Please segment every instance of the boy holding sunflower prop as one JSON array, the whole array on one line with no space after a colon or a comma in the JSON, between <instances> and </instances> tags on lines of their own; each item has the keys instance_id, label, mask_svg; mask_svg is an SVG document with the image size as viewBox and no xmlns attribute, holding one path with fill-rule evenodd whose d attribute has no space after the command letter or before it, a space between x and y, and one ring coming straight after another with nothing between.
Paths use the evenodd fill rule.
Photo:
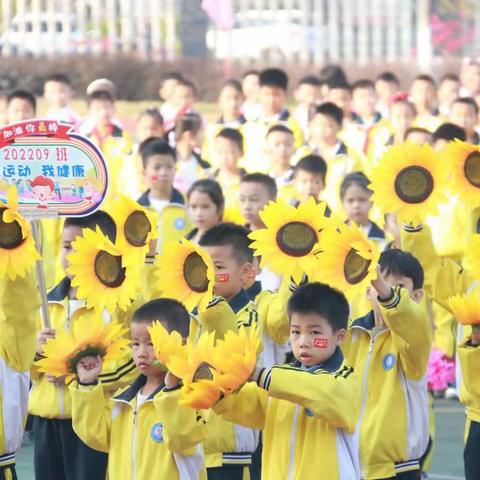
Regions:
<instances>
[{"instance_id":1,"label":"boy holding sunflower prop","mask_svg":"<svg viewBox=\"0 0 480 480\"><path fill-rule=\"evenodd\" d=\"M137 368L141 373L132 384L120 390L111 398L104 394L101 377L102 361L100 356L83 357L77 364L77 381L71 384L73 423L75 431L88 446L109 454L108 461L108 478L125 480L144 479L152 477L173 480L206 478L203 455L201 444L205 435L205 422L201 414L195 410L181 405L180 399L181 389L181 380L156 361L153 341L154 322L158 321L167 333L156 338L166 340L171 336L172 344L179 346L186 342L189 335L190 317L184 306L176 300L164 298L150 301L135 311L131 323L131 334L133 358ZM164 361L168 358L171 344L167 342Z\"/></svg>"},{"instance_id":2,"label":"boy holding sunflower prop","mask_svg":"<svg viewBox=\"0 0 480 480\"><path fill-rule=\"evenodd\" d=\"M71 339L72 332L82 331L87 337L91 326L96 326L101 338L109 338L103 326L97 324L100 318L105 325L112 325L115 336L122 325L126 325L132 305L130 299L136 295L136 289L131 287L128 267L123 266L121 258L114 244L117 232L113 219L103 211L98 211L86 217L65 219L61 242L61 262L66 276L48 295L48 306L52 327L40 329L37 340L37 359L60 353L44 345L48 339L64 339L60 358L66 359L75 349ZM35 452L34 463L36 475L40 478L98 479L105 478L107 455L85 445L72 430L72 408L69 390L66 386L66 377L72 373L64 370L65 376L51 375L55 372L51 364L44 369L49 373L42 373L37 365L32 368L32 386L29 402L29 413L34 417L34 442ZM102 385L107 395L129 381L135 369L130 350L122 351L101 373ZM42 362L49 365L49 359L45 358ZM110 311L102 309L104 305L109 307ZM74 246L79 249L72 254ZM117 303L127 310L122 311ZM61 447L68 444L68 448Z\"/></svg>"},{"instance_id":3,"label":"boy holding sunflower prop","mask_svg":"<svg viewBox=\"0 0 480 480\"><path fill-rule=\"evenodd\" d=\"M427 310L420 303L423 293L423 268L413 255L397 249L393 249L381 253L376 274L372 279L369 293L374 308L365 316L354 321L347 332L343 348L347 361L362 377L364 386L360 424L360 458L363 469L361 477L365 479L396 478L418 478L420 473L420 460L426 451L429 440L429 405L427 387L427 368L431 345L432 331Z\"/></svg>"}]
</instances>

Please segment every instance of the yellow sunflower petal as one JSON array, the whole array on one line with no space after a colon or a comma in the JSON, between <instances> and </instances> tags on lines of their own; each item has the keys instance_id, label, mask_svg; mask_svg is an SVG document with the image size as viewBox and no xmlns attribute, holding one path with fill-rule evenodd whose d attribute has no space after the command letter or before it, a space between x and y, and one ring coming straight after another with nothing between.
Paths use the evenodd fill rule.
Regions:
<instances>
[{"instance_id":1,"label":"yellow sunflower petal","mask_svg":"<svg viewBox=\"0 0 480 480\"><path fill-rule=\"evenodd\" d=\"M170 358L175 357L177 362L181 358L187 358L188 352L187 347L183 345L183 340L179 332L175 331L169 333L165 327L158 321L156 321L148 328L152 341L154 347L155 357L159 360L162 365L170 367Z\"/></svg>"},{"instance_id":2,"label":"yellow sunflower petal","mask_svg":"<svg viewBox=\"0 0 480 480\"><path fill-rule=\"evenodd\" d=\"M478 307L480 303L480 294L477 292L473 292L465 295L457 295L449 298L448 303L451 310L454 316L458 321L460 323L464 325L480 325L480 311Z\"/></svg>"},{"instance_id":3,"label":"yellow sunflower petal","mask_svg":"<svg viewBox=\"0 0 480 480\"><path fill-rule=\"evenodd\" d=\"M472 275L476 279L480 279L480 234L474 234L469 245L466 250L463 261L463 265Z\"/></svg>"}]
</instances>

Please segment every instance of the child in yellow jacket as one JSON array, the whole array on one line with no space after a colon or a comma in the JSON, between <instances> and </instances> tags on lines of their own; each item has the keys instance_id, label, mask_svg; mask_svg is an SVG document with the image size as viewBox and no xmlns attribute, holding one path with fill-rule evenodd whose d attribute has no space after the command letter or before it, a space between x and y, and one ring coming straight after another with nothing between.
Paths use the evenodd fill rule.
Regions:
<instances>
[{"instance_id":1,"label":"child in yellow jacket","mask_svg":"<svg viewBox=\"0 0 480 480\"><path fill-rule=\"evenodd\" d=\"M27 412L29 381L29 370L35 356L36 320L40 305L35 276L32 269L24 278L17 277L14 281L5 278L0 281L0 480L15 479L15 453L20 448ZM27 297L24 292L31 292Z\"/></svg>"},{"instance_id":2,"label":"child in yellow jacket","mask_svg":"<svg viewBox=\"0 0 480 480\"><path fill-rule=\"evenodd\" d=\"M180 380L155 363L154 349L148 328L156 319L170 332L178 331L186 341L189 334L189 315L183 305L172 299L156 299L145 304L134 313L131 324L132 346L134 362L141 374L131 385L119 391L110 399L106 398L99 380L102 364L100 357L84 357L77 366L78 381L70 386L73 403L73 419L74 429L86 444L100 451L109 453L108 472L109 478L117 480L146 480L152 478L175 480L196 480L205 478L205 469L201 442L204 437L204 419L195 410L178 405Z\"/></svg>"},{"instance_id":3,"label":"child in yellow jacket","mask_svg":"<svg viewBox=\"0 0 480 480\"><path fill-rule=\"evenodd\" d=\"M348 303L342 293L324 284L312 283L298 288L289 301L290 340L295 359L294 363L257 371L254 375L255 382L249 382L237 393L227 397L215 407L215 411L227 419L249 427L261 429L263 434L262 479L267 480L287 479L316 480L355 480L359 478L358 445L355 429L359 415L360 397L360 385L353 369L343 364L343 356L340 346L345 335L349 313Z\"/></svg>"},{"instance_id":4,"label":"child in yellow jacket","mask_svg":"<svg viewBox=\"0 0 480 480\"><path fill-rule=\"evenodd\" d=\"M423 271L419 262L412 254L393 249L382 253L379 263L378 278L372 282L371 294L374 307L367 315L353 322L347 334L344 346L346 360L362 375L363 387L362 411L359 425L360 437L360 459L362 467L362 476L365 480L394 478L419 479L422 458L427 450L429 439L429 407L427 387L427 367L431 346L431 328L427 312L419 303L422 297Z\"/></svg>"}]
</instances>

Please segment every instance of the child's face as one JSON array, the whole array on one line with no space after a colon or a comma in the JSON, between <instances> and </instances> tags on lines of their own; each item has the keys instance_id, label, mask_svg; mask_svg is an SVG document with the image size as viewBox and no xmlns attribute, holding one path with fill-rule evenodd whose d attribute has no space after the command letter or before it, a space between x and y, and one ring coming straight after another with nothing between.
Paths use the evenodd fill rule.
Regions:
<instances>
[{"instance_id":1,"label":"child's face","mask_svg":"<svg viewBox=\"0 0 480 480\"><path fill-rule=\"evenodd\" d=\"M63 270L66 276L71 279L73 277L67 273L67 268L69 267L69 263L67 257L69 255L73 252L72 244L78 236L79 238L82 234L82 228L75 226L68 226L63 229L61 241L61 262Z\"/></svg>"},{"instance_id":2,"label":"child's face","mask_svg":"<svg viewBox=\"0 0 480 480\"><path fill-rule=\"evenodd\" d=\"M256 103L258 99L259 91L259 76L256 74L250 74L245 77L242 82L242 89L245 96L250 102Z\"/></svg>"},{"instance_id":3,"label":"child's face","mask_svg":"<svg viewBox=\"0 0 480 480\"><path fill-rule=\"evenodd\" d=\"M95 99L91 101L89 109L91 117L94 119L96 125L101 126L106 126L111 125L113 117L115 112L114 103L107 99Z\"/></svg>"},{"instance_id":4,"label":"child's face","mask_svg":"<svg viewBox=\"0 0 480 480\"><path fill-rule=\"evenodd\" d=\"M302 170L297 170L294 180L294 184L298 199L301 202L306 202L311 196L316 200L318 200L322 191L324 190L325 186L322 176L318 173L314 173Z\"/></svg>"},{"instance_id":5,"label":"child's face","mask_svg":"<svg viewBox=\"0 0 480 480\"><path fill-rule=\"evenodd\" d=\"M308 84L302 84L295 90L295 99L298 104L307 108L311 108L319 102L321 98L320 87L316 85Z\"/></svg>"},{"instance_id":6,"label":"child's face","mask_svg":"<svg viewBox=\"0 0 480 480\"><path fill-rule=\"evenodd\" d=\"M473 106L462 103L453 103L450 113L449 120L453 123L464 129L468 133L472 133L477 125L477 116Z\"/></svg>"},{"instance_id":7,"label":"child's face","mask_svg":"<svg viewBox=\"0 0 480 480\"><path fill-rule=\"evenodd\" d=\"M372 202L370 200L370 193L360 186L355 184L353 184L347 188L343 200L343 206L348 218L356 224L360 226L367 224L370 210L372 206Z\"/></svg>"},{"instance_id":8,"label":"child's face","mask_svg":"<svg viewBox=\"0 0 480 480\"><path fill-rule=\"evenodd\" d=\"M399 85L394 82L389 82L382 80L378 80L375 84L375 89L379 99L383 104L388 104L392 95L396 93L399 89Z\"/></svg>"},{"instance_id":9,"label":"child's face","mask_svg":"<svg viewBox=\"0 0 480 480\"><path fill-rule=\"evenodd\" d=\"M210 256L214 265L216 277L213 290L215 295L222 296L228 300L230 300L241 291L248 277L248 273L251 269L251 263L241 263L236 259L231 245L225 245L223 246L205 246L204 248Z\"/></svg>"},{"instance_id":10,"label":"child's face","mask_svg":"<svg viewBox=\"0 0 480 480\"><path fill-rule=\"evenodd\" d=\"M259 213L271 199L267 190L264 185L254 182L241 182L239 190L239 198L241 213L246 222L251 225L251 228L261 228L264 226L262 221L259 216Z\"/></svg>"},{"instance_id":11,"label":"child's face","mask_svg":"<svg viewBox=\"0 0 480 480\"><path fill-rule=\"evenodd\" d=\"M431 144L432 142L432 136L430 133L424 132L419 132L415 131L410 133L409 134L404 141L407 141L416 144L420 145L427 144Z\"/></svg>"},{"instance_id":12,"label":"child's face","mask_svg":"<svg viewBox=\"0 0 480 480\"><path fill-rule=\"evenodd\" d=\"M279 87L269 86L261 86L260 89L259 101L264 111L265 115L270 116L278 114L282 111L285 105L286 95L286 91Z\"/></svg>"},{"instance_id":13,"label":"child's face","mask_svg":"<svg viewBox=\"0 0 480 480\"><path fill-rule=\"evenodd\" d=\"M22 98L13 98L7 106L6 115L8 123L13 123L31 119L35 117L35 110L32 105L29 101Z\"/></svg>"},{"instance_id":14,"label":"child's face","mask_svg":"<svg viewBox=\"0 0 480 480\"><path fill-rule=\"evenodd\" d=\"M405 102L396 102L391 105L390 110L390 122L392 127L395 132L399 131L404 133L411 126L414 120L414 113L411 105Z\"/></svg>"},{"instance_id":15,"label":"child's face","mask_svg":"<svg viewBox=\"0 0 480 480\"><path fill-rule=\"evenodd\" d=\"M51 81L47 81L44 87L44 96L48 104L52 108L62 108L68 105L71 99L72 95L72 91L69 85L61 82Z\"/></svg>"},{"instance_id":16,"label":"child's face","mask_svg":"<svg viewBox=\"0 0 480 480\"><path fill-rule=\"evenodd\" d=\"M310 133L310 137L313 141L322 142L333 142L337 140L337 136L342 127L331 117L323 114L315 114L310 123L309 129Z\"/></svg>"},{"instance_id":17,"label":"child's face","mask_svg":"<svg viewBox=\"0 0 480 480\"><path fill-rule=\"evenodd\" d=\"M191 194L188 203L188 212L191 222L197 227L199 231L205 231L217 224L221 221L222 213L218 209L218 208L207 193L201 192L195 189Z\"/></svg>"},{"instance_id":18,"label":"child's face","mask_svg":"<svg viewBox=\"0 0 480 480\"><path fill-rule=\"evenodd\" d=\"M226 170L232 172L237 171L237 166L238 162L242 156L242 151L238 148L237 144L229 139L221 137L217 137L215 140L215 150L217 159L217 163L221 170Z\"/></svg>"},{"instance_id":19,"label":"child's face","mask_svg":"<svg viewBox=\"0 0 480 480\"><path fill-rule=\"evenodd\" d=\"M274 131L267 136L266 141L266 152L270 159L273 166L274 165L284 167L289 167L291 158L295 152L294 138L292 134L286 132Z\"/></svg>"},{"instance_id":20,"label":"child's face","mask_svg":"<svg viewBox=\"0 0 480 480\"><path fill-rule=\"evenodd\" d=\"M303 364L308 367L326 362L335 352L336 348L342 343L345 335L345 328L334 332L332 327L324 317L315 313L299 313L295 312L291 314L290 323L290 341L295 358Z\"/></svg>"},{"instance_id":21,"label":"child's face","mask_svg":"<svg viewBox=\"0 0 480 480\"><path fill-rule=\"evenodd\" d=\"M159 90L159 94L160 98L164 100L165 102L169 102L171 100L173 92L175 88L178 84L178 80L174 79L166 79L168 80L163 81L161 86Z\"/></svg>"},{"instance_id":22,"label":"child's face","mask_svg":"<svg viewBox=\"0 0 480 480\"><path fill-rule=\"evenodd\" d=\"M436 98L436 94L434 86L428 81L422 80L415 80L412 85L410 94L412 98L413 103L418 106L425 108L433 108Z\"/></svg>"},{"instance_id":23,"label":"child's face","mask_svg":"<svg viewBox=\"0 0 480 480\"><path fill-rule=\"evenodd\" d=\"M353 103L354 109L359 115L364 116L372 116L375 112L375 106L377 100L375 90L372 88L357 88L353 93Z\"/></svg>"},{"instance_id":24,"label":"child's face","mask_svg":"<svg viewBox=\"0 0 480 480\"><path fill-rule=\"evenodd\" d=\"M144 115L138 120L137 127L137 138L140 143L145 140L152 137L159 138L163 138L164 132L163 125L159 122L151 115Z\"/></svg>"},{"instance_id":25,"label":"child's face","mask_svg":"<svg viewBox=\"0 0 480 480\"><path fill-rule=\"evenodd\" d=\"M462 75L462 82L466 89L468 89L473 95L477 95L480 91L480 65L470 65L463 70Z\"/></svg>"},{"instance_id":26,"label":"child's face","mask_svg":"<svg viewBox=\"0 0 480 480\"><path fill-rule=\"evenodd\" d=\"M148 158L146 166L143 171L145 184L149 188L155 188L162 191L166 191L172 188L174 176L176 171L174 158L169 155L157 154Z\"/></svg>"},{"instance_id":27,"label":"child's face","mask_svg":"<svg viewBox=\"0 0 480 480\"><path fill-rule=\"evenodd\" d=\"M132 349L133 359L136 366L142 374L148 377L157 377L162 375L163 371L161 367L157 365L154 365L155 360L154 349L150 334L148 331L149 324L145 322L131 322Z\"/></svg>"},{"instance_id":28,"label":"child's face","mask_svg":"<svg viewBox=\"0 0 480 480\"><path fill-rule=\"evenodd\" d=\"M177 84L174 88L172 95L172 104L179 110L187 110L191 109L195 101L195 97L191 87L181 84Z\"/></svg>"},{"instance_id":29,"label":"child's face","mask_svg":"<svg viewBox=\"0 0 480 480\"><path fill-rule=\"evenodd\" d=\"M453 80L444 80L440 85L438 91L438 95L439 103L448 107L450 107L455 100L459 97L460 86L460 82Z\"/></svg>"},{"instance_id":30,"label":"child's face","mask_svg":"<svg viewBox=\"0 0 480 480\"><path fill-rule=\"evenodd\" d=\"M219 97L219 105L222 115L223 115L229 118L236 118L240 115L240 111L242 104L244 100L243 94L233 87L231 86L225 86L222 90Z\"/></svg>"},{"instance_id":31,"label":"child's face","mask_svg":"<svg viewBox=\"0 0 480 480\"><path fill-rule=\"evenodd\" d=\"M328 97L330 101L340 108L341 108L346 116L350 115L352 107L352 96L351 92L347 89L339 88L333 88L329 90Z\"/></svg>"},{"instance_id":32,"label":"child's face","mask_svg":"<svg viewBox=\"0 0 480 480\"><path fill-rule=\"evenodd\" d=\"M420 302L423 296L423 289L414 289L413 280L409 277L404 276L399 274L389 273L385 273L385 271L382 271L382 275L386 283L392 288L397 287L401 287L406 289L411 299L418 303ZM369 295L374 303L378 303L377 295L378 296L376 291L373 287L369 287Z\"/></svg>"}]
</instances>

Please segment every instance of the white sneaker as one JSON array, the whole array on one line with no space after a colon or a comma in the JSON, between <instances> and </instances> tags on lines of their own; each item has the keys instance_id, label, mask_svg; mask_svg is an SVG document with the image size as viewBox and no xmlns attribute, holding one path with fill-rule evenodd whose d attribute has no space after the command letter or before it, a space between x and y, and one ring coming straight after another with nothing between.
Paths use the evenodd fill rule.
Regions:
<instances>
[{"instance_id":1,"label":"white sneaker","mask_svg":"<svg viewBox=\"0 0 480 480\"><path fill-rule=\"evenodd\" d=\"M457 389L454 387L448 387L445 391L444 398L450 400L457 400L459 399L459 395Z\"/></svg>"}]
</instances>

